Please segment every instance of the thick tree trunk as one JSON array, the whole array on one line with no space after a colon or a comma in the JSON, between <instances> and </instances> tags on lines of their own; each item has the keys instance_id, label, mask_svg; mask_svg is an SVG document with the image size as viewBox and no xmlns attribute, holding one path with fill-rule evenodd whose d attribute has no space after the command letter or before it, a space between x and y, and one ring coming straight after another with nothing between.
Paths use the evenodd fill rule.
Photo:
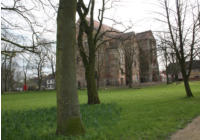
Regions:
<instances>
[{"instance_id":1,"label":"thick tree trunk","mask_svg":"<svg viewBox=\"0 0 200 140\"><path fill-rule=\"evenodd\" d=\"M76 36L75 27L75 22L76 4L76 0L60 0L57 21L57 53L56 58L57 56L56 71L57 69L56 76L56 80L57 86L56 84L57 94L57 129L56 133L59 135L80 135L85 133L82 122L80 116L80 108L78 100L77 90L76 83L76 79L75 56L75 44L76 39L75 34Z\"/></svg>"},{"instance_id":2,"label":"thick tree trunk","mask_svg":"<svg viewBox=\"0 0 200 140\"><path fill-rule=\"evenodd\" d=\"M125 64L127 65L125 70L126 72L126 85L130 88L132 88L133 81L132 76L132 65L130 64ZM127 61L128 61L128 60L127 59Z\"/></svg>"},{"instance_id":3,"label":"thick tree trunk","mask_svg":"<svg viewBox=\"0 0 200 140\"><path fill-rule=\"evenodd\" d=\"M129 83L128 84L129 88L132 88L133 81L132 76L132 69L130 69L129 74L130 72L129 77Z\"/></svg>"},{"instance_id":4,"label":"thick tree trunk","mask_svg":"<svg viewBox=\"0 0 200 140\"><path fill-rule=\"evenodd\" d=\"M88 104L100 104L100 101L98 95L96 82L95 75L95 58L97 47L97 43L99 39L99 37L98 37L100 32L103 19L101 19L99 27L97 30L94 27L94 20L93 18L94 14L95 0L91 0L90 2L90 6L87 7L82 0L78 0L77 12L78 12L80 19L79 32L78 39L78 43L80 54L82 58L84 64L85 72L85 76L87 84L88 102ZM83 43L83 39L84 33L86 34L87 38L88 45L87 47L89 48L85 49ZM104 8L101 11L101 16L99 16L99 18L103 18ZM85 17L87 17L88 13L90 13L90 17L88 22L88 19ZM104 6L105 6L104 3L105 4L103 0L103 5Z\"/></svg>"},{"instance_id":5,"label":"thick tree trunk","mask_svg":"<svg viewBox=\"0 0 200 140\"><path fill-rule=\"evenodd\" d=\"M130 73L126 75L126 85L130 88L132 88L133 81L132 78L132 74L129 72L131 71L127 72Z\"/></svg>"},{"instance_id":6,"label":"thick tree trunk","mask_svg":"<svg viewBox=\"0 0 200 140\"><path fill-rule=\"evenodd\" d=\"M86 76L87 86L88 100L88 104L100 104L100 101L98 95L97 87L95 77L95 69L94 64L90 64L90 66L89 64L87 68L86 66Z\"/></svg>"}]
</instances>

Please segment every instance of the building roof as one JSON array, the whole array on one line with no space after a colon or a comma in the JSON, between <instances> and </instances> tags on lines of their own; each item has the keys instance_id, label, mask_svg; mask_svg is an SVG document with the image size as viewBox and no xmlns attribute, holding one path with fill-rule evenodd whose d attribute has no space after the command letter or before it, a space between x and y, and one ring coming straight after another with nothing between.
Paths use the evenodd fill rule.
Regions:
<instances>
[{"instance_id":1,"label":"building roof","mask_svg":"<svg viewBox=\"0 0 200 140\"><path fill-rule=\"evenodd\" d=\"M155 40L155 39L151 30L149 30L144 32L138 33L136 35L136 39L138 40L151 39Z\"/></svg>"},{"instance_id":2,"label":"building roof","mask_svg":"<svg viewBox=\"0 0 200 140\"><path fill-rule=\"evenodd\" d=\"M48 77L47 75L45 79L48 80L55 79L53 74L49 74Z\"/></svg>"},{"instance_id":3,"label":"building roof","mask_svg":"<svg viewBox=\"0 0 200 140\"><path fill-rule=\"evenodd\" d=\"M155 39L151 30L150 30L143 32L135 34L135 32L129 32L125 33L118 30L110 26L103 24L102 23L101 32L104 32L109 31L104 35L109 38L113 38L115 41L116 42L110 41L111 44L115 44L119 42L117 41L123 40L127 40L133 37L133 36L136 37L137 40L141 40L150 39L156 40ZM94 20L94 29L97 30L99 26L100 23L98 21ZM90 20L87 16L86 20L89 22ZM80 18L77 22L77 26L80 22ZM116 44L115 47L116 49Z\"/></svg>"},{"instance_id":4,"label":"building roof","mask_svg":"<svg viewBox=\"0 0 200 140\"><path fill-rule=\"evenodd\" d=\"M120 31L110 26L103 24L102 25L101 30L104 31L114 31L112 32L116 31L114 32L120 32ZM97 29L98 29L98 28L100 24L98 21L94 20L94 28ZM89 18L86 19L89 21Z\"/></svg>"},{"instance_id":5,"label":"building roof","mask_svg":"<svg viewBox=\"0 0 200 140\"><path fill-rule=\"evenodd\" d=\"M179 72L180 72L180 67L178 63L172 63L168 65L167 68L168 72L171 73L176 72L174 71ZM191 69L200 69L200 60L193 60L192 67ZM189 63L189 61L186 62L186 66L188 69Z\"/></svg>"},{"instance_id":6,"label":"building roof","mask_svg":"<svg viewBox=\"0 0 200 140\"><path fill-rule=\"evenodd\" d=\"M110 26L103 24L102 23L101 32L109 31L111 31L106 34L112 35L116 35L120 33L120 31ZM94 29L97 30L99 28L100 22L95 20L94 21ZM87 17L86 19L89 23L90 20L91 19ZM78 25L80 22L80 18L77 22Z\"/></svg>"},{"instance_id":7,"label":"building roof","mask_svg":"<svg viewBox=\"0 0 200 140\"><path fill-rule=\"evenodd\" d=\"M192 69L200 69L200 60L194 60L192 65ZM189 62L186 62L187 65Z\"/></svg>"},{"instance_id":8,"label":"building roof","mask_svg":"<svg viewBox=\"0 0 200 140\"><path fill-rule=\"evenodd\" d=\"M135 32L129 32L125 33L118 33L120 34L116 35L116 38L118 38L122 40L127 40L132 38L130 37L135 37Z\"/></svg>"}]
</instances>

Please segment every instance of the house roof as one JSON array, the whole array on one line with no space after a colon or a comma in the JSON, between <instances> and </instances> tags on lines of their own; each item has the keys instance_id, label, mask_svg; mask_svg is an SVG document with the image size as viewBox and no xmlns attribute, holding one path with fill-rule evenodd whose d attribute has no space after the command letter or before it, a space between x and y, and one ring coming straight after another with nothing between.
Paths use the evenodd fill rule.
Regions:
<instances>
[{"instance_id":1,"label":"house roof","mask_svg":"<svg viewBox=\"0 0 200 140\"><path fill-rule=\"evenodd\" d=\"M54 78L53 74L48 74L50 75L46 76L46 80L54 79Z\"/></svg>"},{"instance_id":2,"label":"house roof","mask_svg":"<svg viewBox=\"0 0 200 140\"><path fill-rule=\"evenodd\" d=\"M169 73L173 73L174 71L179 72L180 71L180 67L178 63L172 63L168 65L167 68L167 69ZM200 69L200 60L193 60L192 67L191 69ZM189 65L189 61L186 62L186 67L188 68Z\"/></svg>"},{"instance_id":3,"label":"house roof","mask_svg":"<svg viewBox=\"0 0 200 140\"><path fill-rule=\"evenodd\" d=\"M192 69L200 69L200 60L194 60L192 65ZM189 62L186 62L187 66Z\"/></svg>"}]
</instances>

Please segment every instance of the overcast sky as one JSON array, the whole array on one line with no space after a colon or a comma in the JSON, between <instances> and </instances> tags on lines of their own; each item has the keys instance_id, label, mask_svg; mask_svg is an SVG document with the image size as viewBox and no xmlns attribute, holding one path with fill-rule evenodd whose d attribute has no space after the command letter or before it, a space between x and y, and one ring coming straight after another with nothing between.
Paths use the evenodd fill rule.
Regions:
<instances>
[{"instance_id":1,"label":"overcast sky","mask_svg":"<svg viewBox=\"0 0 200 140\"><path fill-rule=\"evenodd\" d=\"M120 0L120 2L115 2L112 9L106 10L105 15L106 17L115 19L116 21L121 22L126 26L133 25L133 28L129 31L142 32L148 30L154 30L152 31L161 30L161 23L160 23L154 19L157 15L153 12L158 11L159 11L159 6L155 4L159 1L157 0ZM37 21L43 26L38 27L38 31L41 31L43 27L44 28L45 28L54 32L44 32L41 36L50 40L56 40L56 16L55 11L51 8L45 8L45 10L40 6L42 5L37 4L38 7L35 8L32 13L34 14L37 19ZM6 15L4 15L8 20L23 26L23 29L29 28L29 26L26 27L25 23L23 21L20 17L13 14L12 16L7 16L7 13L2 13ZM97 19L97 16L98 10L101 6L101 1L103 0L96 0L96 4L95 9L96 12L95 19ZM30 33L23 31L19 31L15 34L23 35L24 37L31 38L31 33ZM26 6L30 8L34 6L34 1L26 0L21 1L24 2ZM2 0L2 2L7 4L8 6L12 6L13 4L13 0ZM112 22L108 20L104 20L104 24L109 25L107 26L112 26ZM114 26L114 28L116 28L120 30L124 30L125 29L120 26ZM58 0L54 0L54 4L58 4ZM85 0L86 4L88 0ZM77 18L78 20L78 15Z\"/></svg>"},{"instance_id":2,"label":"overcast sky","mask_svg":"<svg viewBox=\"0 0 200 140\"><path fill-rule=\"evenodd\" d=\"M131 30L136 32L140 32L148 30L158 31L159 30L163 27L161 23L155 20L155 18L159 15L154 12L159 12L162 10L158 5L158 0L120 0L120 2L116 2L113 7L112 9L106 10L105 15L105 17L112 18L119 22L122 22L125 26L133 25L133 28ZM50 26L47 28L50 28L56 32L56 17L55 15L52 19L48 18L46 14L41 14L41 12L37 12L36 14L43 23L44 26ZM96 12L95 19L97 19L98 8L99 9L101 5L101 0L97 0L96 3L95 10ZM108 20L104 20L104 24L111 26L114 24L112 22ZM124 30L125 29L121 26L114 26L114 28L116 28L120 30ZM52 38L53 37L55 40L55 35L54 37L52 34L48 37ZM52 16L52 14L50 15L48 16ZM48 9L47 12L48 14ZM77 18L78 20L78 15ZM48 22L46 21L49 20Z\"/></svg>"},{"instance_id":3,"label":"overcast sky","mask_svg":"<svg viewBox=\"0 0 200 140\"><path fill-rule=\"evenodd\" d=\"M162 25L164 24L160 22L155 19L159 16L156 12L164 12L164 10L160 7L159 2L159 0L117 0L121 2L119 2L115 3L112 9L106 11L105 14L106 17L115 19L116 21L121 22L126 26L133 25L132 29L129 31L135 31L136 33L145 31L149 30L156 31L162 31L163 29L167 27ZM41 30L43 27L54 32L45 32L41 35L45 38L51 40L56 40L56 16L55 11L51 8L45 8L45 12L43 8L39 7L34 11L33 10L34 15L38 18L37 19L42 26L39 27L38 30ZM96 12L95 19L97 19L97 16L98 10L101 6L101 0L96 0L96 5L95 10ZM6 15L9 19L7 20L14 20L14 22L20 22L18 18L19 17L16 17L10 16L10 18ZM27 6L31 7L31 1L29 0L23 0ZM104 20L104 24L109 25L107 26L112 26L112 22L107 20ZM1 0L5 2L3 3L9 4L9 2L12 6L12 0ZM120 26L115 26L113 27L119 30L125 29ZM58 0L52 0L53 4L58 4ZM170 0L171 2L171 6L173 1L174 4L174 0ZM187 0L190 1L200 1L198 0ZM28 35L28 33L25 33L24 36ZM87 2L89 0L83 0ZM29 37L31 37L31 34L29 34ZM78 20L78 15L77 18Z\"/></svg>"},{"instance_id":4,"label":"overcast sky","mask_svg":"<svg viewBox=\"0 0 200 140\"><path fill-rule=\"evenodd\" d=\"M119 6L114 7L113 10L109 11L108 10L106 14L107 14L111 17L128 25L130 20L133 24L133 30L136 32L141 32L147 30L159 30L160 23L154 19L157 15L156 13L155 15L155 11L160 10L159 6L158 5L157 7L155 3L159 0L121 0L121 2L117 5Z\"/></svg>"},{"instance_id":5,"label":"overcast sky","mask_svg":"<svg viewBox=\"0 0 200 140\"><path fill-rule=\"evenodd\" d=\"M121 22L125 25L128 26L133 24L132 32L133 31L138 32L142 32L148 30L156 31L160 31L164 28L163 24L155 19L159 16L156 12L160 12L163 13L164 11L162 7L161 9L159 2L160 0L114 0L116 1L121 1L119 2L114 3L114 6L110 10L106 10L105 15L106 17L115 19L116 21ZM43 28L54 31L54 32L50 34L46 32L45 31L44 36L50 39L56 39L56 16L55 11L51 8L45 8L45 12L43 9L40 4L36 4L37 6L33 12L36 17ZM102 0L95 0L96 2L95 10L96 16L95 14L95 19L97 19L97 17L98 9L101 8L101 4ZM39 1L37 0L33 1L35 0L29 1L31 0L22 0L25 4L28 7L32 7L33 3L39 3ZM12 5L12 1L14 0L1 0L8 5ZM104 20L104 24L111 26L112 26L112 22L107 20ZM19 21L18 17L12 17L12 15L9 20L14 20L16 23L18 19ZM59 1L60 0L50 0L54 3L53 4L57 5ZM115 28L123 30L123 28L121 27L114 26ZM171 5L173 5L175 0L169 0L171 1ZM187 0L190 1L200 1L198 0ZM88 0L84 0L86 4ZM47 0L43 0L41 1L46 1L47 3ZM77 18L78 20L78 15ZM41 31L41 26L40 29Z\"/></svg>"}]
</instances>

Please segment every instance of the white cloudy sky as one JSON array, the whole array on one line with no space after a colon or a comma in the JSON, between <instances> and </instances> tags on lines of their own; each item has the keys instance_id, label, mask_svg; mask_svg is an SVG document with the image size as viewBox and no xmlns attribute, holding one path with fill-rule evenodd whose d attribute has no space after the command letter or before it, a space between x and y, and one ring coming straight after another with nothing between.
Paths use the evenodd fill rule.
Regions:
<instances>
[{"instance_id":1,"label":"white cloudy sky","mask_svg":"<svg viewBox=\"0 0 200 140\"><path fill-rule=\"evenodd\" d=\"M116 3L115 3L112 9L106 11L105 16L110 18L114 18L117 21L121 22L127 26L130 25L130 21L133 25L133 30L136 32L141 32L147 30L158 31L163 30L164 27L162 23L154 19L159 17L159 15L155 12L159 12L163 13L164 11L161 7L160 9L159 1L162 1L160 0L114 0L117 1L121 1ZM54 10L53 9L45 8L45 13L44 11L40 4L36 4L41 7L36 7L35 11L33 11L34 14L43 27L55 31L53 34L45 34L46 37L55 39L56 35L56 14L54 14ZM97 14L98 12L99 7L100 8L102 0L96 0L96 8L95 10ZM26 6L31 7L31 1L31 0L23 0ZM13 1L14 0L1 0L8 5L12 5ZM110 26L112 26L112 24L109 20L104 20L104 24L106 24ZM51 0L54 4L58 4L59 0ZM14 20L15 22L20 19L11 17L10 20ZM175 0L170 0L171 4L172 6ZM200 0L187 0L190 1L200 1ZM35 4L36 3L40 0L35 0ZM121 29L124 30L122 28L118 27L115 28ZM83 0L87 3L88 0ZM47 0L43 0L41 1L46 1L47 3ZM32 0L32 2L34 2L34 0ZM96 18L97 20L97 15Z\"/></svg>"},{"instance_id":2,"label":"white cloudy sky","mask_svg":"<svg viewBox=\"0 0 200 140\"><path fill-rule=\"evenodd\" d=\"M121 22L126 26L133 25L132 31L133 30L136 32L141 32L147 30L151 30L156 31L161 30L162 26L163 27L161 23L155 20L155 18L159 15L154 12L159 12L162 10L158 5L158 0L120 0L120 2L117 2L112 9L106 11L105 14L106 17L115 19L116 21ZM44 26L48 26L48 28L54 30L56 33L56 16L50 18L47 16L52 16L51 12L48 12L48 8L46 13L51 13L51 14L46 14L42 11L43 12L37 12L35 13L36 15L43 24ZM98 9L100 8L101 4L101 0L97 0L96 3L96 16L95 16L97 20L97 17ZM104 24L111 26L112 26L112 22L107 20L104 20ZM122 26L114 26L115 28L123 30ZM54 38L55 40L55 35L51 34L50 33L49 38ZM58 0L56 0L55 4L56 2L57 4ZM89 0L84 0L87 1ZM78 20L78 15L77 18Z\"/></svg>"},{"instance_id":3,"label":"white cloudy sky","mask_svg":"<svg viewBox=\"0 0 200 140\"><path fill-rule=\"evenodd\" d=\"M115 6L111 13L109 15L109 11L107 11L108 15L112 17L113 15L113 18L127 24L128 25L130 20L133 24L133 30L137 32L141 32L147 30L158 30L159 28L160 23L154 19L157 15L156 13L155 15L155 11L157 11L161 8L154 3L157 3L158 0L121 0L121 1L116 8Z\"/></svg>"},{"instance_id":4,"label":"white cloudy sky","mask_svg":"<svg viewBox=\"0 0 200 140\"><path fill-rule=\"evenodd\" d=\"M162 8L161 8L159 4L159 0L118 0L121 2L116 3L113 8L107 11L106 10L105 16L111 18L115 19L117 21L121 22L127 26L133 24L133 28L130 31L141 32L148 30L157 31L165 30L163 29L167 27L162 25L164 24L160 22L155 19L159 16L156 12L164 12ZM43 9L44 8L38 7L34 12L34 14L43 27L53 31L55 32L47 33L47 32L42 34L42 36L48 39L52 40L56 40L56 13L55 15L53 9L46 8L45 13ZM96 14L101 5L101 0L96 0L96 10L95 8ZM108 21L109 20L104 20L104 24L111 26L112 26L112 22ZM27 6L31 7L30 0L23 0ZM12 0L1 0L8 4L11 3L12 6ZM14 20L15 22L20 19L14 18L11 15L10 20ZM174 0L170 0L170 5L173 6L173 4ZM51 0L56 4L60 0ZM120 30L120 29L123 30L123 28L118 26L115 27ZM200 1L200 0L187 0L190 1ZM87 1L89 0L85 0L83 1ZM96 18L97 20L97 15Z\"/></svg>"},{"instance_id":5,"label":"white cloudy sky","mask_svg":"<svg viewBox=\"0 0 200 140\"><path fill-rule=\"evenodd\" d=\"M106 10L105 15L106 17L115 19L116 21L121 22L126 26L133 25L132 29L130 30L137 32L141 32L147 30L154 30L152 31L162 30L163 27L161 23L155 20L154 18L158 16L155 12L161 12L161 8L157 5L159 0L117 0L121 2L118 2L114 3L114 5L112 9L108 10ZM47 8L47 7L43 9L40 4L35 4L39 7L34 8L32 13L37 17L37 21L43 26L38 27L38 31L41 31L43 27L45 29L55 31L50 33L46 32L45 32L41 35L46 38L55 40L56 38L56 15L53 9ZM28 28L20 17L13 14L11 15L7 13L2 13L5 18L9 21L14 21L12 22L23 26L23 29ZM33 7L33 4L34 0L30 1L31 0L22 0L22 1L26 6L27 7ZM96 5L95 9L96 13L96 20L97 18L98 9L101 7L101 1L103 0L96 0ZM13 0L2 0L2 3L4 3L9 6L13 6ZM22 34L27 35L28 39L29 38L31 37L31 33L29 34L28 32L24 33L24 30L20 32L19 31L15 34ZM113 22L106 20L104 20L104 24L111 26L112 26ZM123 30L122 26L114 26L114 29L115 28ZM52 0L52 2L56 5L57 5L59 0ZM85 0L86 4L88 0ZM36 3L38 1L37 0L34 2ZM43 0L44 1L48 2L46 1L48 0ZM78 15L77 18L78 20Z\"/></svg>"}]
</instances>

